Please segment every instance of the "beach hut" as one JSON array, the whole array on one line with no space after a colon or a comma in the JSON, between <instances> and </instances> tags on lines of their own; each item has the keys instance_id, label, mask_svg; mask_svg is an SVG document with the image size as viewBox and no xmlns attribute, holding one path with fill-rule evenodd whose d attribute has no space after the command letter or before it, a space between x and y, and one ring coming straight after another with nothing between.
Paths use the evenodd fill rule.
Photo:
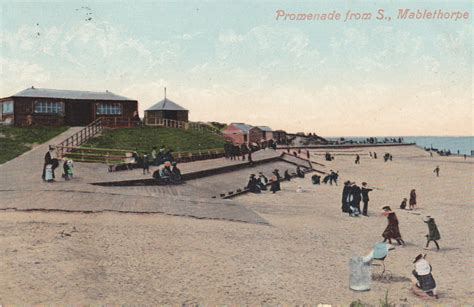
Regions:
<instances>
[{"instance_id":1,"label":"beach hut","mask_svg":"<svg viewBox=\"0 0 474 307\"><path fill-rule=\"evenodd\" d=\"M165 87L164 95L164 99L158 102L146 110L145 111L145 124L150 125L161 125L165 124L169 122L188 122L188 117L189 111L166 97L166 89Z\"/></svg>"},{"instance_id":2,"label":"beach hut","mask_svg":"<svg viewBox=\"0 0 474 307\"><path fill-rule=\"evenodd\" d=\"M249 140L249 133L253 126L247 124L241 123L232 123L222 130L222 132L226 138L235 144L248 144Z\"/></svg>"}]
</instances>

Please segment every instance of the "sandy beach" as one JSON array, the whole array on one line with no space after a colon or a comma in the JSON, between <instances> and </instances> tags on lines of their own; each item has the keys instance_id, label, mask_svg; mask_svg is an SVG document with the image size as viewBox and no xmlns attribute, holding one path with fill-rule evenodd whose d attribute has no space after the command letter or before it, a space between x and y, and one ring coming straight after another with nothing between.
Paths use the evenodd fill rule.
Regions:
<instances>
[{"instance_id":1,"label":"sandy beach","mask_svg":"<svg viewBox=\"0 0 474 307\"><path fill-rule=\"evenodd\" d=\"M339 170L339 186L312 185L309 177L282 183L282 192L275 194L246 195L233 199L263 217L270 225L179 217L158 214L26 212L0 211L0 304L84 304L95 303L132 304L348 304L359 299L365 303L378 304L388 290L389 301L398 304L436 304L451 305L474 304L473 256L474 248L473 213L474 159L458 157L430 157L428 153L414 146L334 150L335 160L330 162L323 161L322 150L311 150L311 159L327 165L325 170ZM380 214L383 204L394 208L400 222L400 231L407 245L392 250L385 261L389 277L384 282L374 281L369 292L354 292L349 289L349 259L356 255L365 255L381 237L388 221ZM440 300L424 302L411 293L410 277L415 255L425 252L433 268L433 273L438 285ZM340 212L342 184L345 180L364 181L377 189L370 193L369 217L352 218ZM440 250L423 250L428 229L422 218L427 215L434 217L441 233ZM398 210L400 202L414 187L417 191L419 208L415 211ZM382 159L383 152L390 152L395 159L386 163ZM376 150L380 159L370 159L367 152ZM361 157L361 165L353 164L357 152ZM441 170L438 178L432 171L438 164ZM296 193L298 185L304 189L303 193ZM376 274L382 268L374 266L373 270Z\"/></svg>"}]
</instances>

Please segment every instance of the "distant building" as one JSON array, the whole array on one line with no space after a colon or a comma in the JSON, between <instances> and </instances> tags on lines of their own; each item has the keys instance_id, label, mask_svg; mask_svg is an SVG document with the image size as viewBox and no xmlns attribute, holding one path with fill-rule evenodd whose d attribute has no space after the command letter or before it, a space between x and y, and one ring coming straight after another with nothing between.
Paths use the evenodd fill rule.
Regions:
<instances>
[{"instance_id":1,"label":"distant building","mask_svg":"<svg viewBox=\"0 0 474 307\"><path fill-rule=\"evenodd\" d=\"M288 140L287 134L285 131L281 130L277 130L273 131L273 138L276 142L278 144L287 144Z\"/></svg>"},{"instance_id":2,"label":"distant building","mask_svg":"<svg viewBox=\"0 0 474 307\"><path fill-rule=\"evenodd\" d=\"M49 89L30 87L12 96L0 99L0 121L4 123L8 123L20 126L40 125L49 126L59 126L63 125L72 126L85 126L100 117L112 120L130 121L134 116L138 115L138 101L132 99L117 95L109 91L101 92Z\"/></svg>"},{"instance_id":3,"label":"distant building","mask_svg":"<svg viewBox=\"0 0 474 307\"><path fill-rule=\"evenodd\" d=\"M165 95L164 99L155 104L146 110L145 111L145 123L151 125L156 124L160 124L164 119L184 122L188 122L188 117L189 111L166 97L166 88L165 91Z\"/></svg>"},{"instance_id":4,"label":"distant building","mask_svg":"<svg viewBox=\"0 0 474 307\"><path fill-rule=\"evenodd\" d=\"M273 139L273 131L270 127L266 126L259 126L255 127L258 128L261 132L262 140L266 140L265 141Z\"/></svg>"},{"instance_id":5,"label":"distant building","mask_svg":"<svg viewBox=\"0 0 474 307\"><path fill-rule=\"evenodd\" d=\"M227 139L235 144L248 144L249 142L249 133L253 126L242 123L232 123L222 130L222 132L226 138Z\"/></svg>"}]
</instances>

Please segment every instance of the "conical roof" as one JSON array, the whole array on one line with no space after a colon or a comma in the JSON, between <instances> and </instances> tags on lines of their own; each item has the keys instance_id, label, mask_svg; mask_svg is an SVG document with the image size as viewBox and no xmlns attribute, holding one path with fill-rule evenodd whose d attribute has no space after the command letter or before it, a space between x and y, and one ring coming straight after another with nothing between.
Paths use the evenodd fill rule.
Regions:
<instances>
[{"instance_id":1,"label":"conical roof","mask_svg":"<svg viewBox=\"0 0 474 307\"><path fill-rule=\"evenodd\" d=\"M145 111L165 110L174 111L189 111L176 103L167 98L165 98L152 106L146 110Z\"/></svg>"}]
</instances>

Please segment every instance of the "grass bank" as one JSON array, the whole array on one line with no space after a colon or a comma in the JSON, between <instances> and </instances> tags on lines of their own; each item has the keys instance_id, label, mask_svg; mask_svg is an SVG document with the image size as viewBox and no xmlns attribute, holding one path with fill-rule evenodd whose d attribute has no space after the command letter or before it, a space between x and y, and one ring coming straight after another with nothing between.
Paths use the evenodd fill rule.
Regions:
<instances>
[{"instance_id":1,"label":"grass bank","mask_svg":"<svg viewBox=\"0 0 474 307\"><path fill-rule=\"evenodd\" d=\"M43 143L60 134L68 129L68 127L24 127L0 126L0 165L10 160L31 149L35 146Z\"/></svg>"},{"instance_id":2,"label":"grass bank","mask_svg":"<svg viewBox=\"0 0 474 307\"><path fill-rule=\"evenodd\" d=\"M224 144L223 138L209 132L200 132L187 130L168 128L142 127L137 128L128 128L122 129L106 130L102 135L92 139L84 145L97 148L120 149L128 149L133 150L137 149L141 153L150 153L154 146L158 148L164 145L166 148L171 149L176 152L181 151L190 151L202 149L207 149L222 148Z\"/></svg>"}]
</instances>

